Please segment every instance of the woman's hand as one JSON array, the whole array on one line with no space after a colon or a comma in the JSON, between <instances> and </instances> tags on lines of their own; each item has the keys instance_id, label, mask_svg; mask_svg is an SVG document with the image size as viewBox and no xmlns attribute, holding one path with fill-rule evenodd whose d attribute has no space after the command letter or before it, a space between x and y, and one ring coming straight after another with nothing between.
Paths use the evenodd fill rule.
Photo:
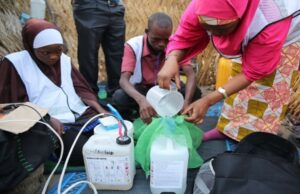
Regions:
<instances>
[{"instance_id":1,"label":"woman's hand","mask_svg":"<svg viewBox=\"0 0 300 194\"><path fill-rule=\"evenodd\" d=\"M64 128L64 126L59 120L52 117L51 116L49 124L51 125L60 136L65 133Z\"/></svg>"},{"instance_id":2,"label":"woman's hand","mask_svg":"<svg viewBox=\"0 0 300 194\"><path fill-rule=\"evenodd\" d=\"M166 60L161 70L159 71L157 80L159 85L161 88L170 89L171 81L171 79L175 78L175 80L177 88L180 88L180 82L179 71L179 67L176 56L174 55L170 55Z\"/></svg>"},{"instance_id":3,"label":"woman's hand","mask_svg":"<svg viewBox=\"0 0 300 194\"><path fill-rule=\"evenodd\" d=\"M210 102L208 98L203 97L203 98L200 99L196 101L191 104L184 110L182 114L187 115L187 116L185 119L190 122L192 122L196 124L198 124L202 123L206 113L210 105Z\"/></svg>"}]
</instances>

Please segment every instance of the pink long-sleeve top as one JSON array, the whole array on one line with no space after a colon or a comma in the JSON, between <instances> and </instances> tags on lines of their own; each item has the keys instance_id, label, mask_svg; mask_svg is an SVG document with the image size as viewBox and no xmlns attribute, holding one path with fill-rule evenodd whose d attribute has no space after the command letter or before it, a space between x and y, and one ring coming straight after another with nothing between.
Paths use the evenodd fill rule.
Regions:
<instances>
[{"instance_id":1,"label":"pink long-sleeve top","mask_svg":"<svg viewBox=\"0 0 300 194\"><path fill-rule=\"evenodd\" d=\"M227 55L234 55L241 54L242 58L242 71L248 80L253 81L258 80L274 72L281 59L281 50L286 39L292 19L292 17L289 17L268 26L253 39L248 42L243 52L240 50L239 53L234 53L234 49L230 48L231 44L236 47L237 44L240 49L241 47L241 42L233 42L237 40L233 38L231 42L228 43L228 37L225 36L227 43L222 45L222 37L212 37L213 39L217 38L219 43L213 45L219 50L220 50ZM168 43L167 54L174 50L178 50L185 49L186 53L182 61L183 62L190 59L204 50L210 41L210 37L206 31L201 25L195 11L196 1L192 1L183 14L179 25L174 35L171 36L169 44Z\"/></svg>"}]
</instances>

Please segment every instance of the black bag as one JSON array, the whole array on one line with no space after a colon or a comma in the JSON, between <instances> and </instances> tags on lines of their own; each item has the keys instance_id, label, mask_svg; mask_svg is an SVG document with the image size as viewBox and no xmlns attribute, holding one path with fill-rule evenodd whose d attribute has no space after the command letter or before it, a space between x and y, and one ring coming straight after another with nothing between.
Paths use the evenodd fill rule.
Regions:
<instances>
[{"instance_id":1,"label":"black bag","mask_svg":"<svg viewBox=\"0 0 300 194\"><path fill-rule=\"evenodd\" d=\"M54 149L55 144L57 140L53 133L43 124L37 123L29 130L23 133L17 135L4 131L0 130L0 193L4 192L13 188L24 179L28 176L29 173L37 169L40 165L46 161Z\"/></svg>"},{"instance_id":2,"label":"black bag","mask_svg":"<svg viewBox=\"0 0 300 194\"><path fill-rule=\"evenodd\" d=\"M194 194L277 194L296 194L300 193L300 173L297 148L290 142L278 136L268 133L256 132L258 133L253 133L244 138L233 152L226 152L218 155L207 163L210 165L204 165L204 169L200 169L195 181ZM207 174L211 175L208 181L207 179Z\"/></svg>"}]
</instances>

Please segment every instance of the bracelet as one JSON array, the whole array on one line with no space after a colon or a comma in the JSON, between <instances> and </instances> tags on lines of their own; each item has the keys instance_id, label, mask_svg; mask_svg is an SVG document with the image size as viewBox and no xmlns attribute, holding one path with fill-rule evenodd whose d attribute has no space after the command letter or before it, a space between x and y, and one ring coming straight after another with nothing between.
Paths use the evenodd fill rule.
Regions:
<instances>
[{"instance_id":1,"label":"bracelet","mask_svg":"<svg viewBox=\"0 0 300 194\"><path fill-rule=\"evenodd\" d=\"M217 90L218 92L222 94L224 98L227 98L228 96L225 89L223 87L219 87Z\"/></svg>"},{"instance_id":2,"label":"bracelet","mask_svg":"<svg viewBox=\"0 0 300 194\"><path fill-rule=\"evenodd\" d=\"M170 57L174 56L175 58L176 56L176 60L178 55L168 55L165 57L165 61Z\"/></svg>"}]
</instances>

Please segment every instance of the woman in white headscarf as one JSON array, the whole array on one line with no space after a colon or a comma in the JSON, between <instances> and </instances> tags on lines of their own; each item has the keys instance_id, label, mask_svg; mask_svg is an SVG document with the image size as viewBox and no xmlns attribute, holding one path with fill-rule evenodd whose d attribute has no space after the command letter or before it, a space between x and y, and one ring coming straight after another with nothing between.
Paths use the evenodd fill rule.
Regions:
<instances>
[{"instance_id":1,"label":"woman in white headscarf","mask_svg":"<svg viewBox=\"0 0 300 194\"><path fill-rule=\"evenodd\" d=\"M65 157L68 151L80 129L87 120L96 114L106 112L99 104L95 95L88 85L86 81L79 72L72 64L71 59L63 53L64 48L62 36L57 26L44 20L36 19L29 19L23 27L22 33L23 43L25 50L7 55L1 62L0 69L1 74L0 83L0 103L31 102L49 110L50 120L53 127L60 133L65 145ZM92 127L97 123L92 123L88 128L80 137L71 156L70 165L83 165L82 153L81 149L84 144L93 133Z\"/></svg>"}]
</instances>

